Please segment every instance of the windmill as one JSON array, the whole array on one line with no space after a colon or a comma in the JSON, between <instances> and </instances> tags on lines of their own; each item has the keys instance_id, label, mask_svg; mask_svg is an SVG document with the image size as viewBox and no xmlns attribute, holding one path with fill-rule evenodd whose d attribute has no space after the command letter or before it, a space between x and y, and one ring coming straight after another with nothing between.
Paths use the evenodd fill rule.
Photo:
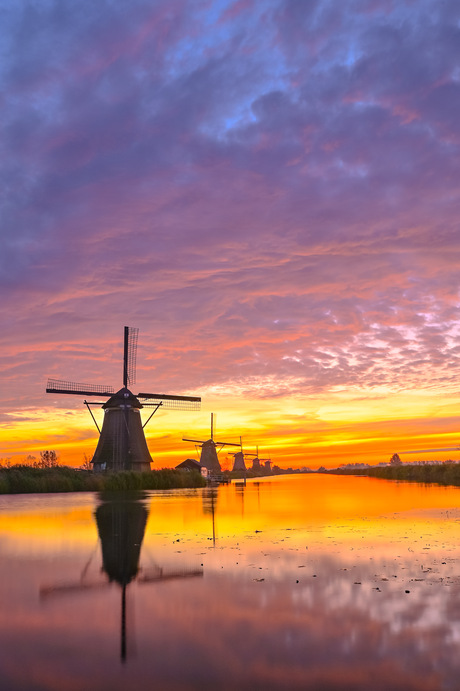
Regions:
<instances>
[{"instance_id":1,"label":"windmill","mask_svg":"<svg viewBox=\"0 0 460 691\"><path fill-rule=\"evenodd\" d=\"M217 474L221 472L221 467L218 458L218 454L224 446L235 446L239 447L242 445L237 443L223 442L214 440L214 414L211 412L211 435L209 440L200 440L185 438L181 439L183 441L195 443L198 447L201 447L200 461L201 465L207 469L210 474Z\"/></svg>"},{"instance_id":2,"label":"windmill","mask_svg":"<svg viewBox=\"0 0 460 691\"><path fill-rule=\"evenodd\" d=\"M90 590L106 588L115 582L121 589L120 658L124 663L127 656L127 587L134 581L140 584L150 584L173 580L203 576L203 568L194 568L166 569L156 564L147 570L139 567L141 549L148 517L148 510L136 495L129 494L127 499L103 499L95 512L95 516L102 553L102 573L106 575L104 579L90 580L87 575L89 562L85 567L79 581L40 587L40 597L44 602L54 596L86 592Z\"/></svg>"},{"instance_id":3,"label":"windmill","mask_svg":"<svg viewBox=\"0 0 460 691\"><path fill-rule=\"evenodd\" d=\"M232 471L242 471L246 472L246 467L244 458L244 454L242 444L242 439L240 436L240 450L234 454L230 454L234 456L234 461Z\"/></svg>"},{"instance_id":4,"label":"windmill","mask_svg":"<svg viewBox=\"0 0 460 691\"><path fill-rule=\"evenodd\" d=\"M255 471L260 471L261 469L261 465L258 452L258 446L256 446L256 453L254 454L249 453L248 456L253 458L252 463L252 470Z\"/></svg>"},{"instance_id":5,"label":"windmill","mask_svg":"<svg viewBox=\"0 0 460 691\"><path fill-rule=\"evenodd\" d=\"M271 459L269 458L259 458L259 455L258 446L256 446L256 452L255 454L251 453L246 453L245 455L253 458L252 463L252 468L250 468L254 471L259 471L263 469L261 463L262 462L266 462L268 461L271 465ZM266 463L265 466L266 468Z\"/></svg>"},{"instance_id":6,"label":"windmill","mask_svg":"<svg viewBox=\"0 0 460 691\"><path fill-rule=\"evenodd\" d=\"M138 329L124 326L123 386L117 393L110 387L99 385L90 385L53 379L49 379L46 388L47 393L103 397L109 398L104 402L88 402L85 397L84 403L87 407L99 432L99 440L92 461L94 471L119 471L123 470L148 471L152 461L145 438L144 428L159 408L179 410L200 410L201 397L146 393L133 394L128 387L135 383ZM100 429L92 412L91 405L103 406L104 414L102 429ZM147 420L142 424L140 413L141 408L154 408Z\"/></svg>"}]
</instances>

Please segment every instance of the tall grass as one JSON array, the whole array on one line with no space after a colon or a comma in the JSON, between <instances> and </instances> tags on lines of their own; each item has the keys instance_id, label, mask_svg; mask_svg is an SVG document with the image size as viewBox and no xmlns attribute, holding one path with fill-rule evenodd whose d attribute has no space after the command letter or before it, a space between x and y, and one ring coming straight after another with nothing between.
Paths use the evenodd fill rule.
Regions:
<instances>
[{"instance_id":1,"label":"tall grass","mask_svg":"<svg viewBox=\"0 0 460 691\"><path fill-rule=\"evenodd\" d=\"M339 469L332 471L334 474L355 475L364 475L377 478L424 483L434 483L446 485L460 486L460 464L454 463L446 462L439 465L414 465L404 464L400 466L376 467L371 467L363 469Z\"/></svg>"},{"instance_id":2,"label":"tall grass","mask_svg":"<svg viewBox=\"0 0 460 691\"><path fill-rule=\"evenodd\" d=\"M19 465L6 468L0 468L0 494L41 493L91 491L101 491L152 490L202 487L207 483L198 472L182 472L170 469L157 470L143 473L138 473L129 471L117 473L98 474L88 471L65 467L40 468L23 465Z\"/></svg>"}]
</instances>

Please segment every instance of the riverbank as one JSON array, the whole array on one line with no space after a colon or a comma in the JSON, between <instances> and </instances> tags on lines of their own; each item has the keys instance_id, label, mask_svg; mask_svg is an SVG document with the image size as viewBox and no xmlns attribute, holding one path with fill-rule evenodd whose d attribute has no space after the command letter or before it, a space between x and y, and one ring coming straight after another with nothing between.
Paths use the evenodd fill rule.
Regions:
<instances>
[{"instance_id":1,"label":"riverbank","mask_svg":"<svg viewBox=\"0 0 460 691\"><path fill-rule=\"evenodd\" d=\"M91 471L79 470L69 467L38 468L26 466L14 466L7 468L0 468L0 494L39 493L55 493L89 491L157 490L204 487L207 483L198 472L182 472L170 469L155 470L143 473L128 471L106 474L96 474Z\"/></svg>"},{"instance_id":2,"label":"riverbank","mask_svg":"<svg viewBox=\"0 0 460 691\"><path fill-rule=\"evenodd\" d=\"M366 476L389 480L393 480L424 483L433 483L445 485L460 486L460 464L447 462L437 465L416 465L404 464L400 466L374 467L359 469L337 469L326 471L328 474L345 475Z\"/></svg>"}]
</instances>

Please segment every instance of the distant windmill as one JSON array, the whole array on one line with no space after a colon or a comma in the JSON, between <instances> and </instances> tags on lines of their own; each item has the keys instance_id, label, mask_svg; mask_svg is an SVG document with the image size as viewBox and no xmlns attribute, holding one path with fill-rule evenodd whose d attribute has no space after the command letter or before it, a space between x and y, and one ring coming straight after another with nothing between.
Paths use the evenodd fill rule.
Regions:
<instances>
[{"instance_id":1,"label":"distant windmill","mask_svg":"<svg viewBox=\"0 0 460 691\"><path fill-rule=\"evenodd\" d=\"M263 470L262 469L262 467L261 462L265 462L269 461L271 464L271 459L269 458L259 458L259 453L258 446L256 446L256 452L255 454L251 453L245 453L245 456L251 457L253 458L252 463L252 470L257 471Z\"/></svg>"},{"instance_id":2,"label":"distant windmill","mask_svg":"<svg viewBox=\"0 0 460 691\"><path fill-rule=\"evenodd\" d=\"M258 445L256 448L256 453L254 454L249 453L247 454L249 457L253 457L252 464L252 470L257 471L261 470L261 466L259 457L258 452Z\"/></svg>"},{"instance_id":3,"label":"distant windmill","mask_svg":"<svg viewBox=\"0 0 460 691\"><path fill-rule=\"evenodd\" d=\"M104 397L109 397L106 402L90 403L84 401L100 434L98 443L92 461L94 471L119 471L124 470L149 471L152 460L145 440L144 428L156 411L161 407L178 410L200 410L201 397L145 393L134 394L128 389L135 381L138 329L124 326L123 387L116 394L111 386L90 385L52 379L48 380L46 391L48 393ZM101 405L105 412L102 429L100 430L89 405ZM143 425L139 411L144 407L150 407L154 410ZM155 402L146 403L149 399Z\"/></svg>"},{"instance_id":4,"label":"distant windmill","mask_svg":"<svg viewBox=\"0 0 460 691\"><path fill-rule=\"evenodd\" d=\"M230 454L234 456L234 461L232 471L247 471L244 458L244 454L242 444L242 439L240 436L240 450L234 454Z\"/></svg>"},{"instance_id":5,"label":"distant windmill","mask_svg":"<svg viewBox=\"0 0 460 691\"><path fill-rule=\"evenodd\" d=\"M213 432L214 422L214 414L211 412L211 437L207 440L200 440L184 438L181 441L191 442L201 447L200 462L203 467L207 468L208 472L213 473L221 473L221 467L218 458L218 454L224 446L235 446L239 447L242 445L237 443L223 442L214 440Z\"/></svg>"}]
</instances>

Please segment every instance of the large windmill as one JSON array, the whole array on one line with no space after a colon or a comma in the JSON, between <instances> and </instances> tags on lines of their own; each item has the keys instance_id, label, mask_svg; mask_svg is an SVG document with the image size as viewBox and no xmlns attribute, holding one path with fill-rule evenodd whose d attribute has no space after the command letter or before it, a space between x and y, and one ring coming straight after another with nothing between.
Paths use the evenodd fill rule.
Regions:
<instances>
[{"instance_id":1,"label":"large windmill","mask_svg":"<svg viewBox=\"0 0 460 691\"><path fill-rule=\"evenodd\" d=\"M127 588L134 580L141 584L153 584L172 580L203 576L203 568L191 568L168 569L155 564L147 569L140 568L140 554L148 517L148 510L137 495L130 495L128 499L103 500L96 510L95 515L102 555L102 572L106 578L89 578L87 574L90 562L84 567L80 580L76 581L45 586L40 589L40 595L43 600L62 594L82 593L94 589L102 589L114 582L121 587L121 614L120 627L121 639L120 658L124 662L127 656Z\"/></svg>"},{"instance_id":2,"label":"large windmill","mask_svg":"<svg viewBox=\"0 0 460 691\"><path fill-rule=\"evenodd\" d=\"M235 443L218 441L214 440L214 414L211 412L211 435L209 440L200 440L185 438L181 440L194 443L201 448L200 461L201 465L207 469L212 474L221 473L221 467L218 458L218 454L224 446L236 446L240 448L241 444Z\"/></svg>"},{"instance_id":3,"label":"large windmill","mask_svg":"<svg viewBox=\"0 0 460 691\"><path fill-rule=\"evenodd\" d=\"M92 416L100 435L92 461L94 471L119 471L124 470L149 471L152 460L145 440L144 428L154 414L160 407L177 410L200 410L201 397L146 393L133 394L128 387L135 383L138 328L124 327L123 387L115 393L112 387L97 385L88 385L49 378L46 390L47 393L103 397L108 397L107 401L89 403L85 398L84 402ZM98 425L91 410L90 405L100 405L105 412L101 430ZM142 424L140 408L154 408L147 420Z\"/></svg>"}]
</instances>

